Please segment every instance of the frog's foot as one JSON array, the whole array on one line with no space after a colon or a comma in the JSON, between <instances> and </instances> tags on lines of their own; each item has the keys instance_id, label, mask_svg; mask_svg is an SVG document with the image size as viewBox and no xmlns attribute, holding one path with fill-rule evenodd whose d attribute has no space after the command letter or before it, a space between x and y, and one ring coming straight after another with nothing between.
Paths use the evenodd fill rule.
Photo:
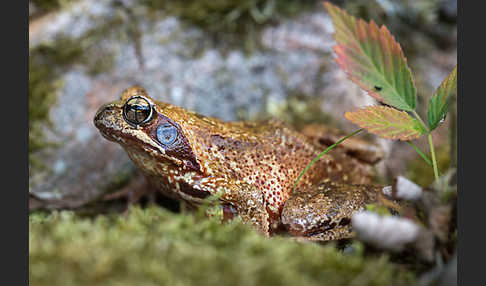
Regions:
<instances>
[{"instance_id":1,"label":"frog's foot","mask_svg":"<svg viewBox=\"0 0 486 286\"><path fill-rule=\"evenodd\" d=\"M352 229L350 225L348 225L343 227L339 227L322 232L317 231L316 233L310 233L303 236L295 236L298 241L308 241L323 242L339 240L355 238L355 234Z\"/></svg>"},{"instance_id":2,"label":"frog's foot","mask_svg":"<svg viewBox=\"0 0 486 286\"><path fill-rule=\"evenodd\" d=\"M281 221L288 232L292 235L317 241L336 240L350 238L354 236L351 227L351 218L353 214L363 210L367 204L379 204L383 201L382 187L369 185L352 185L336 183L323 183L315 187L299 190L291 194L284 206L281 215Z\"/></svg>"},{"instance_id":3,"label":"frog's foot","mask_svg":"<svg viewBox=\"0 0 486 286\"><path fill-rule=\"evenodd\" d=\"M378 145L356 137L351 137L341 143L336 149L340 149L348 155L368 164L375 164L384 158L384 152ZM300 132L310 139L316 144L327 147L335 143L342 138L347 135L340 130L320 124L309 124Z\"/></svg>"}]
</instances>

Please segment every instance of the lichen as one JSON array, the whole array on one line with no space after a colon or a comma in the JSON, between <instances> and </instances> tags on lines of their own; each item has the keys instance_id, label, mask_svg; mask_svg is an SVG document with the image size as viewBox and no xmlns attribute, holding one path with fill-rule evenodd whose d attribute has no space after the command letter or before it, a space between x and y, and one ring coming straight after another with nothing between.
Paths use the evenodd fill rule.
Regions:
<instances>
[{"instance_id":1,"label":"lichen","mask_svg":"<svg viewBox=\"0 0 486 286\"><path fill-rule=\"evenodd\" d=\"M412 285L415 275L389 262L387 257L365 257L359 252L346 254L331 244L323 246L312 243L302 243L283 237L268 239L252 230L237 220L222 225L217 218L208 218L201 214L176 214L155 206L144 209L133 207L128 216L110 215L100 215L94 218L83 218L70 211L55 212L49 215L41 214L31 215L29 221L29 281L33 285L231 285L351 285Z\"/></svg>"}]
</instances>

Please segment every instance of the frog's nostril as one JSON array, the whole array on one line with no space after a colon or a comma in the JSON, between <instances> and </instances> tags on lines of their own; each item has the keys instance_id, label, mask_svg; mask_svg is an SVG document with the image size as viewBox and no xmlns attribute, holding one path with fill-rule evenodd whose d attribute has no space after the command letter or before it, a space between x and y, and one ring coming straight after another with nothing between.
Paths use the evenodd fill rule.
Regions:
<instances>
[{"instance_id":1,"label":"frog's nostril","mask_svg":"<svg viewBox=\"0 0 486 286\"><path fill-rule=\"evenodd\" d=\"M94 125L99 129L102 125L103 113L103 111L98 110L93 120Z\"/></svg>"},{"instance_id":2,"label":"frog's nostril","mask_svg":"<svg viewBox=\"0 0 486 286\"><path fill-rule=\"evenodd\" d=\"M94 118L94 122L95 124L100 121L103 117L105 109L103 108L105 107L102 107L98 109L96 113Z\"/></svg>"},{"instance_id":3,"label":"frog's nostril","mask_svg":"<svg viewBox=\"0 0 486 286\"><path fill-rule=\"evenodd\" d=\"M93 120L94 124L97 128L104 126L103 122L107 121L106 120L106 116L114 109L114 105L112 104L105 104L98 109L95 115Z\"/></svg>"}]
</instances>

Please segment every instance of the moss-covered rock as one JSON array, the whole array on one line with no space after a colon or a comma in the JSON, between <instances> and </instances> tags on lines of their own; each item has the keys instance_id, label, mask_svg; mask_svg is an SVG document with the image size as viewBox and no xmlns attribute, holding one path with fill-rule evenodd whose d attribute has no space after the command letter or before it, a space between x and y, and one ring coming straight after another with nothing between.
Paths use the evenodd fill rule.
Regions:
<instances>
[{"instance_id":1,"label":"moss-covered rock","mask_svg":"<svg viewBox=\"0 0 486 286\"><path fill-rule=\"evenodd\" d=\"M106 36L106 26L105 29L94 29L89 31L79 38L74 38L62 35L58 36L53 42L41 44L29 50L29 163L39 167L40 163L36 158L35 153L40 150L51 144L45 140L43 126L51 126L51 122L49 116L49 109L56 103L56 95L59 89L63 87L62 78L63 72L69 67L75 64L79 64L83 65L88 73L93 75L98 74L111 68L115 54L97 51L94 43L96 39Z\"/></svg>"},{"instance_id":2,"label":"moss-covered rock","mask_svg":"<svg viewBox=\"0 0 486 286\"><path fill-rule=\"evenodd\" d=\"M307 11L319 1L311 0L298 1L294 0L190 0L169 0L145 0L141 2L155 11L161 10L167 13L178 17L188 23L199 27L208 32L219 42L222 40L231 44L242 44L249 48L257 42L257 36L261 28L269 24L275 23L282 18L294 16L303 11Z\"/></svg>"},{"instance_id":3,"label":"moss-covered rock","mask_svg":"<svg viewBox=\"0 0 486 286\"><path fill-rule=\"evenodd\" d=\"M79 51L75 49L73 50L65 50L59 49L60 53L56 53L51 47L41 45L29 51L29 164L39 165L34 154L38 151L49 145L46 141L42 127L46 125L49 126L51 123L49 116L49 110L56 100L56 92L63 85L59 78L59 72L56 66L61 62L63 63L70 62L78 55Z\"/></svg>"},{"instance_id":4,"label":"moss-covered rock","mask_svg":"<svg viewBox=\"0 0 486 286\"><path fill-rule=\"evenodd\" d=\"M54 74L47 66L43 66L38 63L35 57L30 56L29 59L29 154L42 148L45 144L43 137L42 132L39 128L39 122L48 122L49 116L48 117L49 107L55 102L55 91L60 84L54 80Z\"/></svg>"},{"instance_id":5,"label":"moss-covered rock","mask_svg":"<svg viewBox=\"0 0 486 286\"><path fill-rule=\"evenodd\" d=\"M39 15L60 9L77 1L79 0L29 0L29 9L34 8L35 12L31 14L28 15L31 17L35 17ZM32 7L30 6L33 5Z\"/></svg>"},{"instance_id":6,"label":"moss-covered rock","mask_svg":"<svg viewBox=\"0 0 486 286\"><path fill-rule=\"evenodd\" d=\"M46 215L41 213L31 214L29 222L29 281L33 285L230 285L351 285L409 285L413 280L413 275L388 262L386 258L365 258L357 254L344 254L332 245L322 246L311 243L301 243L285 238L268 239L236 221L221 225L217 219L208 219L202 215L184 214L175 214L158 207L150 207L146 209L133 208L127 217L117 215L99 216L95 218L83 218L69 211L56 212Z\"/></svg>"},{"instance_id":7,"label":"moss-covered rock","mask_svg":"<svg viewBox=\"0 0 486 286\"><path fill-rule=\"evenodd\" d=\"M56 101L56 94L62 86L61 74L64 69L79 60L83 54L83 47L79 45L75 40L68 37L58 37L54 43L48 44L41 44L29 50L29 163L39 167L40 163L36 158L35 153L40 150L51 144L45 140L43 126L51 126L51 121L49 117L49 110Z\"/></svg>"}]
</instances>

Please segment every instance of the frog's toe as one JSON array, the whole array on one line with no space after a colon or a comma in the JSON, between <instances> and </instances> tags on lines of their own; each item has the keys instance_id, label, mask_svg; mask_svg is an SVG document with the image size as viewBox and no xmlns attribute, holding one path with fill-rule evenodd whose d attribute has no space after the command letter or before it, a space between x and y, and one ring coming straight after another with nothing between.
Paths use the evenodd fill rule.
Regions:
<instances>
[{"instance_id":1,"label":"frog's toe","mask_svg":"<svg viewBox=\"0 0 486 286\"><path fill-rule=\"evenodd\" d=\"M322 232L317 232L305 235L306 236L299 236L299 238L305 241L309 241L322 242L326 241L339 240L350 239L355 237L355 233L352 229L350 225L347 225L349 226L334 228L336 229L332 229Z\"/></svg>"},{"instance_id":2,"label":"frog's toe","mask_svg":"<svg viewBox=\"0 0 486 286\"><path fill-rule=\"evenodd\" d=\"M347 217L340 218L340 219L332 217L332 213L328 216L322 214L309 212L304 208L298 211L286 209L284 207L281 220L283 225L289 234L309 240L322 241L344 239L353 237L354 235L351 228L350 221Z\"/></svg>"}]
</instances>

